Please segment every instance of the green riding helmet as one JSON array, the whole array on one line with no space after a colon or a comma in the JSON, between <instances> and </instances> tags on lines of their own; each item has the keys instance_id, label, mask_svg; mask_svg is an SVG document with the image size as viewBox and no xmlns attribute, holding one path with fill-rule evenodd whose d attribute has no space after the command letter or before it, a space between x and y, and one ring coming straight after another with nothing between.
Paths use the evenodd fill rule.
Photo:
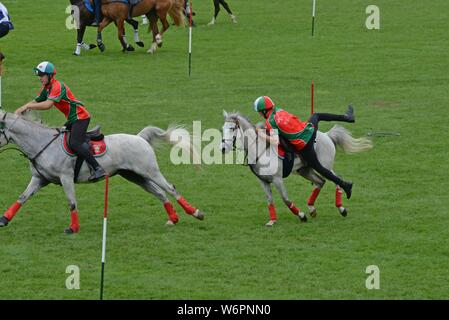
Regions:
<instances>
[{"instance_id":1,"label":"green riding helmet","mask_svg":"<svg viewBox=\"0 0 449 320\"><path fill-rule=\"evenodd\" d=\"M274 108L275 106L275 104L270 97L266 96L259 96L254 102L254 110L257 112L265 112Z\"/></svg>"},{"instance_id":2,"label":"green riding helmet","mask_svg":"<svg viewBox=\"0 0 449 320\"><path fill-rule=\"evenodd\" d=\"M56 73L56 69L54 65L50 62L46 61L42 62L38 65L38 66L33 69L36 75L41 76L45 74L49 75L50 76L54 76Z\"/></svg>"}]
</instances>

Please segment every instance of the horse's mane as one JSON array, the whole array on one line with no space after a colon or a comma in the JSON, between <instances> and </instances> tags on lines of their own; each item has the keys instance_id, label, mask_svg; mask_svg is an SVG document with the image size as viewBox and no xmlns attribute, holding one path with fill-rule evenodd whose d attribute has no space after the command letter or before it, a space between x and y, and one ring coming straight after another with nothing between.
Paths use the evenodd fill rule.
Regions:
<instances>
[{"instance_id":1,"label":"horse's mane","mask_svg":"<svg viewBox=\"0 0 449 320\"><path fill-rule=\"evenodd\" d=\"M38 126L42 128L54 130L57 127L52 127L47 125L38 115L32 112L26 112L23 114L18 116L21 118L21 119L31 123Z\"/></svg>"},{"instance_id":2,"label":"horse's mane","mask_svg":"<svg viewBox=\"0 0 449 320\"><path fill-rule=\"evenodd\" d=\"M254 127L255 127L247 116L244 115L237 111L233 111L235 112L228 113L227 117L234 120L238 120L240 121L242 120L248 123L249 126Z\"/></svg>"}]
</instances>

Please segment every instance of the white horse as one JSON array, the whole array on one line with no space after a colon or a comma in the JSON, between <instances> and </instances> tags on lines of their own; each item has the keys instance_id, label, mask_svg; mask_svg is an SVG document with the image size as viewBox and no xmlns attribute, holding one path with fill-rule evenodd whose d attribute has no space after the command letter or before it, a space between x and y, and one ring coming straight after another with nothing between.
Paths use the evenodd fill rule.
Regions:
<instances>
[{"instance_id":1,"label":"white horse","mask_svg":"<svg viewBox=\"0 0 449 320\"><path fill-rule=\"evenodd\" d=\"M259 139L254 126L247 118L239 113L228 113L224 111L223 139L221 146L223 153L227 153L236 148L236 141L240 142L247 157L250 168L258 178L267 196L270 216L270 220L265 226L273 226L277 219L270 183L274 184L288 208L304 222L308 219L289 199L283 180L283 161L278 157L277 144L268 144L264 139ZM336 125L326 133L318 131L316 138L315 149L320 163L326 168L332 171L336 150L336 146L340 146L346 153L355 153L370 149L372 145L370 140L364 138L354 139L348 130L340 126ZM326 181L326 180L313 170L305 165L299 155L295 155L292 173L298 174L311 181L315 187L308 201L309 214L315 218L317 213L314 203ZM342 204L342 190L337 185L336 190L336 200L335 204L342 216L347 216L347 210Z\"/></svg>"},{"instance_id":2,"label":"white horse","mask_svg":"<svg viewBox=\"0 0 449 320\"><path fill-rule=\"evenodd\" d=\"M11 206L0 219L0 227L7 225L25 202L40 189L50 183L62 185L70 206L71 216L71 226L64 231L70 233L78 232L79 228L77 205L74 182L74 167L76 157L72 157L66 154L62 147L63 135L60 130L50 128L26 119L22 116L0 110L0 148L9 143L15 144L31 162L32 177L27 188L19 197L16 203ZM114 134L105 136L107 151L105 155L97 159L100 164L110 176L118 174L156 196L163 203L168 215L167 225L173 225L178 222L178 215L167 197L166 192L173 196L182 207L186 213L200 220L204 219L204 213L190 205L175 188L160 172L153 147L154 142L159 139L174 144L191 152L195 152L189 139L184 139L179 142L170 142L170 135L177 127L170 127L165 131L157 127L147 126L138 135L122 134ZM88 182L90 171L88 165L84 162L76 182Z\"/></svg>"}]
</instances>

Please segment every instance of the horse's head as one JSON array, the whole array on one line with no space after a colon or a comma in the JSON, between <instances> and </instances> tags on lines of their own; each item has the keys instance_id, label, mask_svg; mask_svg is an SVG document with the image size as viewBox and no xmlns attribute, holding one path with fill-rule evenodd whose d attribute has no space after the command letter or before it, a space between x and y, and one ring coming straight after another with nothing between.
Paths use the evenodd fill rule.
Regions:
<instances>
[{"instance_id":1,"label":"horse's head","mask_svg":"<svg viewBox=\"0 0 449 320\"><path fill-rule=\"evenodd\" d=\"M232 150L235 149L237 137L239 129L239 122L237 118L233 114L229 114L223 110L224 121L223 130L223 136L222 141L220 147L223 153L228 153Z\"/></svg>"},{"instance_id":2,"label":"horse's head","mask_svg":"<svg viewBox=\"0 0 449 320\"><path fill-rule=\"evenodd\" d=\"M1 109L0 110L0 148L7 144L8 144L9 140L6 135L5 130L6 132L6 115L8 114Z\"/></svg>"}]
</instances>

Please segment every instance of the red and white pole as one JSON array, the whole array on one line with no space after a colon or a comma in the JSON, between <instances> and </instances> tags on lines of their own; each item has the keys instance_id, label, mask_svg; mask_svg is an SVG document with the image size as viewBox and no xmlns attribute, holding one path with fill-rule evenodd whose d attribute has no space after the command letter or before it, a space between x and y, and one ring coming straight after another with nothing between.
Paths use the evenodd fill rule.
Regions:
<instances>
[{"instance_id":1,"label":"red and white pole","mask_svg":"<svg viewBox=\"0 0 449 320\"><path fill-rule=\"evenodd\" d=\"M106 243L107 225L108 203L109 176L106 176L105 181L105 187L104 206L104 210L103 229L102 250L102 255L101 262L102 260L101 273L100 294L100 300L103 300L104 274L105 259L106 253Z\"/></svg>"},{"instance_id":2,"label":"red and white pole","mask_svg":"<svg viewBox=\"0 0 449 320\"><path fill-rule=\"evenodd\" d=\"M193 10L192 5L192 0L190 0L189 7L189 78L191 74L191 70L192 52L192 14Z\"/></svg>"}]
</instances>

